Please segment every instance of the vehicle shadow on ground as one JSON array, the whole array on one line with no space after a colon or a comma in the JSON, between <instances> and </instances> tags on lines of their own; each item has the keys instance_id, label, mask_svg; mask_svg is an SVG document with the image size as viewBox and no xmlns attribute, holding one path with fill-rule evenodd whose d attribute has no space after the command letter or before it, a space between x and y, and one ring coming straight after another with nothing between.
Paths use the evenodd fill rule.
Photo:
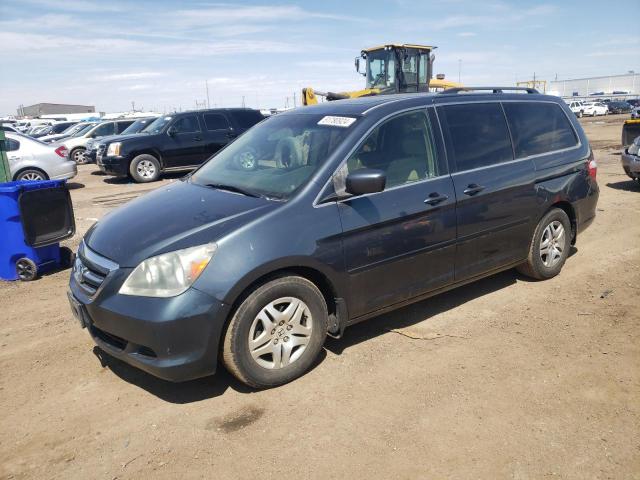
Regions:
<instances>
[{"instance_id":1,"label":"vehicle shadow on ground","mask_svg":"<svg viewBox=\"0 0 640 480\"><path fill-rule=\"evenodd\" d=\"M640 191L640 183L636 181L632 180L626 180L628 181L623 181L612 183L607 183L606 186L613 189L627 191L633 191L637 192Z\"/></svg>"},{"instance_id":2,"label":"vehicle shadow on ground","mask_svg":"<svg viewBox=\"0 0 640 480\"><path fill-rule=\"evenodd\" d=\"M78 189L85 188L85 186L83 183L73 182L67 182L66 185L69 190L73 190Z\"/></svg>"},{"instance_id":3,"label":"vehicle shadow on ground","mask_svg":"<svg viewBox=\"0 0 640 480\"><path fill-rule=\"evenodd\" d=\"M234 377L219 363L215 375L180 383L175 383L163 380L146 373L123 362L96 346L92 349L94 354L98 358L103 368L107 368L124 381L137 386L165 401L176 404L186 404L213 398L223 395L230 388L237 392L245 394L257 392L256 390L246 386ZM322 350L320 354L310 369L314 369L326 359L326 351Z\"/></svg>"},{"instance_id":4,"label":"vehicle shadow on ground","mask_svg":"<svg viewBox=\"0 0 640 480\"><path fill-rule=\"evenodd\" d=\"M521 281L527 282L534 281L518 273L515 269L512 269L449 291L354 325L348 328L343 338L339 339L328 338L325 347L333 353L339 355L343 353L348 348L389 332L392 329L402 329L423 322L439 314L460 306L469 301L497 291Z\"/></svg>"},{"instance_id":5,"label":"vehicle shadow on ground","mask_svg":"<svg viewBox=\"0 0 640 480\"><path fill-rule=\"evenodd\" d=\"M123 185L129 184L134 185L138 184L128 177L108 177L103 179L103 182L108 184ZM179 179L185 176L185 172L176 172L172 173L166 173L161 176L159 180L172 180ZM152 182L148 185L162 185L158 182Z\"/></svg>"}]
</instances>

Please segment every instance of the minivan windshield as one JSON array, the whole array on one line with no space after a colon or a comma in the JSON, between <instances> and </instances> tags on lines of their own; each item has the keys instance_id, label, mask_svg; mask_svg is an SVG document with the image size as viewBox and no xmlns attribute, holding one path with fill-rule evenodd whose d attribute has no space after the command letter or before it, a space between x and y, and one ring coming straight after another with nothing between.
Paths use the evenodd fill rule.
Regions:
<instances>
[{"instance_id":1,"label":"minivan windshield","mask_svg":"<svg viewBox=\"0 0 640 480\"><path fill-rule=\"evenodd\" d=\"M161 116L156 119L141 132L152 134L156 134L160 133L165 125L170 122L173 117L171 116Z\"/></svg>"},{"instance_id":2,"label":"minivan windshield","mask_svg":"<svg viewBox=\"0 0 640 480\"><path fill-rule=\"evenodd\" d=\"M357 120L353 117L341 117L307 114L286 114L269 118L252 128L212 158L191 176L191 181L198 184L255 196L262 196L280 199L288 198L308 181L342 141L352 124Z\"/></svg>"}]
</instances>

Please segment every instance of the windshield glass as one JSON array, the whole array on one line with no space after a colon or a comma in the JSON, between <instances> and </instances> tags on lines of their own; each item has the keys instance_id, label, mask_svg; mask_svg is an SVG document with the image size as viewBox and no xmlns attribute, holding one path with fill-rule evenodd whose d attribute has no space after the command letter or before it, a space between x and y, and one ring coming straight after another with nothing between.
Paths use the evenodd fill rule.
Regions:
<instances>
[{"instance_id":1,"label":"windshield glass","mask_svg":"<svg viewBox=\"0 0 640 480\"><path fill-rule=\"evenodd\" d=\"M124 130L121 134L133 134L138 133L142 131L149 126L156 118L146 118L137 120Z\"/></svg>"},{"instance_id":2,"label":"windshield glass","mask_svg":"<svg viewBox=\"0 0 640 480\"><path fill-rule=\"evenodd\" d=\"M69 126L64 130L60 133L67 135L73 134L74 133L83 127L83 124L77 123L79 124L74 124L70 126Z\"/></svg>"},{"instance_id":3,"label":"windshield glass","mask_svg":"<svg viewBox=\"0 0 640 480\"><path fill-rule=\"evenodd\" d=\"M321 115L297 114L289 114L269 118L249 130L211 159L191 176L194 183L243 192L250 194L282 199L290 197L298 188L302 187L342 141L351 124L355 122L354 117L329 117Z\"/></svg>"},{"instance_id":4,"label":"windshield glass","mask_svg":"<svg viewBox=\"0 0 640 480\"><path fill-rule=\"evenodd\" d=\"M142 131L146 133L152 134L156 134L160 133L164 126L171 121L172 117L170 116L163 116L156 119Z\"/></svg>"},{"instance_id":5,"label":"windshield glass","mask_svg":"<svg viewBox=\"0 0 640 480\"><path fill-rule=\"evenodd\" d=\"M395 56L393 50L378 50L367 54L367 88L385 88L394 86L395 76Z\"/></svg>"}]
</instances>

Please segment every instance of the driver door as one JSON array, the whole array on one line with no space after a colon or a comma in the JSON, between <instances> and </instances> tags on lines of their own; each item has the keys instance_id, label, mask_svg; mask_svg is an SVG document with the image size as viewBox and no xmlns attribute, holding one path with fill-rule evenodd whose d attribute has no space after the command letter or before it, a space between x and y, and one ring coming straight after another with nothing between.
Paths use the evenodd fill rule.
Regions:
<instances>
[{"instance_id":1,"label":"driver door","mask_svg":"<svg viewBox=\"0 0 640 480\"><path fill-rule=\"evenodd\" d=\"M198 165L202 162L206 155L202 131L196 114L191 114L178 117L168 130L173 130L172 134L166 133L169 137L167 141L167 148L164 155L165 164L165 168L170 169L179 169Z\"/></svg>"}]
</instances>

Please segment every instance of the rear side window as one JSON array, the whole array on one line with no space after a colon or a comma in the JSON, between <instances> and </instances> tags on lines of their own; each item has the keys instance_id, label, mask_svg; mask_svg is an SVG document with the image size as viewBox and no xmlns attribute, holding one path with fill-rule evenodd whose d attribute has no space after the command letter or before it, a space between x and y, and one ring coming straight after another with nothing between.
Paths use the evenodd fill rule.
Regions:
<instances>
[{"instance_id":1,"label":"rear side window","mask_svg":"<svg viewBox=\"0 0 640 480\"><path fill-rule=\"evenodd\" d=\"M121 133L122 132L132 124L135 123L132 121L127 121L123 122L117 122L116 127L117 125L117 133Z\"/></svg>"},{"instance_id":2,"label":"rear side window","mask_svg":"<svg viewBox=\"0 0 640 480\"><path fill-rule=\"evenodd\" d=\"M198 121L195 115L190 115L177 119L174 125L175 129L176 129L177 133L191 133L201 131L198 125Z\"/></svg>"},{"instance_id":3,"label":"rear side window","mask_svg":"<svg viewBox=\"0 0 640 480\"><path fill-rule=\"evenodd\" d=\"M513 152L507 124L500 103L470 103L468 104L443 106L438 108L438 113L443 125L443 129L448 139L449 149L454 159L458 172L497 164L508 161L513 160Z\"/></svg>"},{"instance_id":4,"label":"rear side window","mask_svg":"<svg viewBox=\"0 0 640 480\"><path fill-rule=\"evenodd\" d=\"M259 122L264 118L260 112L253 110L249 110L245 111L241 111L233 112L233 117L240 128L247 129Z\"/></svg>"},{"instance_id":5,"label":"rear side window","mask_svg":"<svg viewBox=\"0 0 640 480\"><path fill-rule=\"evenodd\" d=\"M209 113L204 115L205 124L207 130L228 130L229 126L228 122L225 116L220 114L215 114Z\"/></svg>"},{"instance_id":6,"label":"rear side window","mask_svg":"<svg viewBox=\"0 0 640 480\"><path fill-rule=\"evenodd\" d=\"M511 130L516 156L519 158L551 152L576 146L578 142L575 132L560 106L552 103L526 102L507 102L503 104Z\"/></svg>"},{"instance_id":7,"label":"rear side window","mask_svg":"<svg viewBox=\"0 0 640 480\"><path fill-rule=\"evenodd\" d=\"M19 150L20 144L18 141L11 139L6 139L5 142L6 152L15 151Z\"/></svg>"}]
</instances>

